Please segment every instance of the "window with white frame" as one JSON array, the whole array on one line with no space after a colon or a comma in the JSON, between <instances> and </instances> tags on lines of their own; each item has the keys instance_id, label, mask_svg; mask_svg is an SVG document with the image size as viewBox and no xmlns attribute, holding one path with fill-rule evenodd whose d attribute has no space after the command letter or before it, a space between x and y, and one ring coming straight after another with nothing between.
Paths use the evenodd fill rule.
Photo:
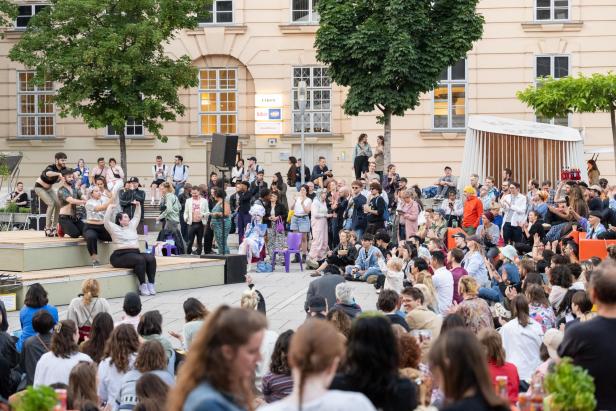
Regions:
<instances>
[{"instance_id":1,"label":"window with white frame","mask_svg":"<svg viewBox=\"0 0 616 411\"><path fill-rule=\"evenodd\" d=\"M292 92L293 102L293 133L300 133L302 129L301 120L301 115L298 97L298 87L301 80L305 81L307 85L307 89L306 106L304 114L304 132L309 133L322 134L331 133L331 80L327 72L327 67L293 67L293 74Z\"/></svg>"},{"instance_id":2,"label":"window with white frame","mask_svg":"<svg viewBox=\"0 0 616 411\"><path fill-rule=\"evenodd\" d=\"M467 74L466 61L464 58L454 65L449 67L442 72L438 86L434 89L433 126L436 129L462 129L466 127L466 100Z\"/></svg>"},{"instance_id":3,"label":"window with white frame","mask_svg":"<svg viewBox=\"0 0 616 411\"><path fill-rule=\"evenodd\" d=\"M18 104L17 116L18 118L18 136L25 137L49 137L55 134L54 125L55 121L54 92L53 82L47 81L41 86L34 84L34 72L30 71L19 71L18 76L17 94Z\"/></svg>"},{"instance_id":4,"label":"window with white frame","mask_svg":"<svg viewBox=\"0 0 616 411\"><path fill-rule=\"evenodd\" d=\"M570 4L570 0L535 0L535 19L538 21L563 20L568 20L570 12L569 8Z\"/></svg>"},{"instance_id":5,"label":"window with white frame","mask_svg":"<svg viewBox=\"0 0 616 411\"><path fill-rule=\"evenodd\" d=\"M201 135L211 135L215 133L226 134L233 134L237 133L238 100L237 73L237 68L209 68L200 70L199 101L200 123L200 129Z\"/></svg>"},{"instance_id":6,"label":"window with white frame","mask_svg":"<svg viewBox=\"0 0 616 411\"><path fill-rule=\"evenodd\" d=\"M18 11L17 16L15 22L15 27L21 29L27 28L29 22L32 17L40 12L49 6L46 4L22 4L18 6Z\"/></svg>"},{"instance_id":7,"label":"window with white frame","mask_svg":"<svg viewBox=\"0 0 616 411\"><path fill-rule=\"evenodd\" d=\"M291 0L292 6L292 21L295 23L319 23L320 17L317 11L317 6L318 0Z\"/></svg>"},{"instance_id":8,"label":"window with white frame","mask_svg":"<svg viewBox=\"0 0 616 411\"><path fill-rule=\"evenodd\" d=\"M140 137L144 136L144 127L142 121L138 121L133 118L129 118L126 123L124 129L124 133L125 137ZM114 126L108 125L107 128L107 136L115 137L119 136L119 132L112 127Z\"/></svg>"},{"instance_id":9,"label":"window with white frame","mask_svg":"<svg viewBox=\"0 0 616 411\"><path fill-rule=\"evenodd\" d=\"M233 23L233 0L213 0L206 13L199 16L199 22L202 24L220 24Z\"/></svg>"},{"instance_id":10,"label":"window with white frame","mask_svg":"<svg viewBox=\"0 0 616 411\"><path fill-rule=\"evenodd\" d=\"M536 56L535 65L536 75L535 73L537 87L540 87L540 79L547 77L552 77L556 79L562 78L568 76L570 72L570 60L568 55L545 55L543 56ZM537 122L553 124L565 126L569 126L569 116L562 118L554 118L550 119L537 116Z\"/></svg>"}]
</instances>

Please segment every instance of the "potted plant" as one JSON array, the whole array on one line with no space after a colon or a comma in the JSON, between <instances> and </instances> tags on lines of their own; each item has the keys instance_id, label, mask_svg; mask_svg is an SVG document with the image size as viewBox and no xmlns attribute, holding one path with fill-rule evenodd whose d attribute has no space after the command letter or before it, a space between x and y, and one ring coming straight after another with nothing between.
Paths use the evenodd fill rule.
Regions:
<instances>
[{"instance_id":1,"label":"potted plant","mask_svg":"<svg viewBox=\"0 0 616 411\"><path fill-rule=\"evenodd\" d=\"M34 387L30 386L19 398L13 405L15 411L51 411L56 405L58 401L57 395L51 387L45 386Z\"/></svg>"},{"instance_id":2,"label":"potted plant","mask_svg":"<svg viewBox=\"0 0 616 411\"><path fill-rule=\"evenodd\" d=\"M571 358L564 358L555 367L553 371L547 374L544 381L545 389L549 395L546 399L548 407L552 411L594 411L596 407L595 391L595 387L593 379L586 370L581 367L572 364Z\"/></svg>"}]
</instances>

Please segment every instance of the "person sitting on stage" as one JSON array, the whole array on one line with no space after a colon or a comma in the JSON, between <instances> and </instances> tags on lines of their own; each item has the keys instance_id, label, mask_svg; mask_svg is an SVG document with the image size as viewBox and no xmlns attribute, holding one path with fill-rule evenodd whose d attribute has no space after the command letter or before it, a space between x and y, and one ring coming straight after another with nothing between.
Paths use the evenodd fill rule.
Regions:
<instances>
[{"instance_id":1,"label":"person sitting on stage","mask_svg":"<svg viewBox=\"0 0 616 411\"><path fill-rule=\"evenodd\" d=\"M100 266L98 259L97 241L112 241L111 237L104 226L104 219L105 211L109 205L113 202L114 198L113 193L110 199L103 198L99 187L93 185L90 189L90 197L85 206L87 215L86 222L83 234L87 244L87 248L91 258L93 267Z\"/></svg>"},{"instance_id":2,"label":"person sitting on stage","mask_svg":"<svg viewBox=\"0 0 616 411\"><path fill-rule=\"evenodd\" d=\"M9 202L13 203L20 207L28 207L29 203L28 194L24 190L24 185L21 181L16 184L16 191L10 194Z\"/></svg>"},{"instance_id":3,"label":"person sitting on stage","mask_svg":"<svg viewBox=\"0 0 616 411\"><path fill-rule=\"evenodd\" d=\"M77 238L83 235L84 223L76 216L76 207L79 205L85 205L86 201L81 198L81 194L79 190L73 187L74 174L72 169L64 169L61 171L62 179L62 185L58 190L58 197L61 206L60 210L59 221L63 233L73 238Z\"/></svg>"},{"instance_id":4,"label":"person sitting on stage","mask_svg":"<svg viewBox=\"0 0 616 411\"><path fill-rule=\"evenodd\" d=\"M156 295L154 284L156 269L156 260L154 256L149 254L141 253L139 247L139 237L137 231L142 211L139 202L134 200L135 214L131 220L126 213L118 213L115 217L115 222L112 220L116 204L108 205L104 218L104 226L111 236L115 250L110 257L110 262L113 267L118 268L132 268L139 281L139 291L141 295ZM113 195L117 195L117 188Z\"/></svg>"},{"instance_id":5,"label":"person sitting on stage","mask_svg":"<svg viewBox=\"0 0 616 411\"><path fill-rule=\"evenodd\" d=\"M67 157L65 153L59 152L55 154L55 163L46 167L36 181L35 187L35 191L37 195L47 206L45 229L45 236L52 237L56 236L56 230L55 226L58 221L59 217L60 204L55 191L52 186L56 183L60 181L61 176L61 172L66 166L66 161Z\"/></svg>"},{"instance_id":6,"label":"person sitting on stage","mask_svg":"<svg viewBox=\"0 0 616 411\"><path fill-rule=\"evenodd\" d=\"M247 256L247 259L249 270L253 255L259 256L264 244L264 239L267 229L267 225L262 223L262 220L265 214L265 210L263 206L257 204L252 206L249 213L252 217L252 221L246 226L245 236L242 242L239 246L238 254Z\"/></svg>"}]
</instances>

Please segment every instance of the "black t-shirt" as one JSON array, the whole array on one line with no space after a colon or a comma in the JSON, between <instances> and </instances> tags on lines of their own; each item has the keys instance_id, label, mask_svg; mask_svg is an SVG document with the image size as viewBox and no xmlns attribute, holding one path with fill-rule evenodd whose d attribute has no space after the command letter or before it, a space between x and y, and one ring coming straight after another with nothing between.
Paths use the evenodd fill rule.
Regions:
<instances>
[{"instance_id":1,"label":"black t-shirt","mask_svg":"<svg viewBox=\"0 0 616 411\"><path fill-rule=\"evenodd\" d=\"M507 411L510 409L504 406L498 407L491 407L485 400L481 395L474 395L476 396L465 398L441 409L441 411Z\"/></svg>"},{"instance_id":2,"label":"black t-shirt","mask_svg":"<svg viewBox=\"0 0 616 411\"><path fill-rule=\"evenodd\" d=\"M588 201L588 207L590 211L602 211L604 207L603 202L599 197L595 197Z\"/></svg>"},{"instance_id":3,"label":"black t-shirt","mask_svg":"<svg viewBox=\"0 0 616 411\"><path fill-rule=\"evenodd\" d=\"M397 381L394 387L390 389L390 392L384 392L376 387L371 387L370 392L362 391L359 390L354 380L351 376L342 374L337 374L331 385L330 389L359 392L364 393L377 409L384 411L409 411L414 410L417 406L417 396L416 387L414 383L407 379L398 377Z\"/></svg>"},{"instance_id":4,"label":"black t-shirt","mask_svg":"<svg viewBox=\"0 0 616 411\"><path fill-rule=\"evenodd\" d=\"M549 210L548 211L546 215L546 222L551 225L555 225L566 222L567 221L561 218L561 217Z\"/></svg>"},{"instance_id":5,"label":"black t-shirt","mask_svg":"<svg viewBox=\"0 0 616 411\"><path fill-rule=\"evenodd\" d=\"M616 380L614 370L616 363L616 351L613 344L616 339L616 320L599 316L591 320L566 328L564 339L559 347L558 352L560 357L571 357L574 364L585 368L594 379L596 390L597 410L616 410Z\"/></svg>"},{"instance_id":6,"label":"black t-shirt","mask_svg":"<svg viewBox=\"0 0 616 411\"><path fill-rule=\"evenodd\" d=\"M410 332L410 328L406 320L399 315L395 313L391 314L386 314L386 316L390 321L392 324L397 324L401 326L408 332Z\"/></svg>"},{"instance_id":7,"label":"black t-shirt","mask_svg":"<svg viewBox=\"0 0 616 411\"><path fill-rule=\"evenodd\" d=\"M40 178L42 181L50 185L52 185L58 182L60 178L59 176L51 177L49 177L45 174L50 171L60 173L61 169L57 168L55 164L51 164L53 165L48 165L42 172Z\"/></svg>"},{"instance_id":8,"label":"black t-shirt","mask_svg":"<svg viewBox=\"0 0 616 411\"><path fill-rule=\"evenodd\" d=\"M26 192L19 193L15 192L14 191L11 195L11 199L15 199L15 203L19 203L28 202L28 196Z\"/></svg>"},{"instance_id":9,"label":"black t-shirt","mask_svg":"<svg viewBox=\"0 0 616 411\"><path fill-rule=\"evenodd\" d=\"M384 215L386 208L386 204L384 199L380 196L373 197L370 201L369 205L371 210L376 210L379 214L368 214L368 223L378 223L384 221Z\"/></svg>"}]
</instances>

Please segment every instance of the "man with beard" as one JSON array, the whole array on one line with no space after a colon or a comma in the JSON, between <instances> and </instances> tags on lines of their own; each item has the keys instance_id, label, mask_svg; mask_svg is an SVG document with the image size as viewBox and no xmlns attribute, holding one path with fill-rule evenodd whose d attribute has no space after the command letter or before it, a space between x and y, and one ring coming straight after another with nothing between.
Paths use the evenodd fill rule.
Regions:
<instances>
[{"instance_id":1,"label":"man with beard","mask_svg":"<svg viewBox=\"0 0 616 411\"><path fill-rule=\"evenodd\" d=\"M59 218L59 222L63 233L73 238L77 238L83 235L84 224L76 215L76 207L85 205L86 201L81 198L81 194L79 190L73 187L74 174L72 169L63 169L61 172L61 177L62 184L58 191L58 199L60 203Z\"/></svg>"}]
</instances>

